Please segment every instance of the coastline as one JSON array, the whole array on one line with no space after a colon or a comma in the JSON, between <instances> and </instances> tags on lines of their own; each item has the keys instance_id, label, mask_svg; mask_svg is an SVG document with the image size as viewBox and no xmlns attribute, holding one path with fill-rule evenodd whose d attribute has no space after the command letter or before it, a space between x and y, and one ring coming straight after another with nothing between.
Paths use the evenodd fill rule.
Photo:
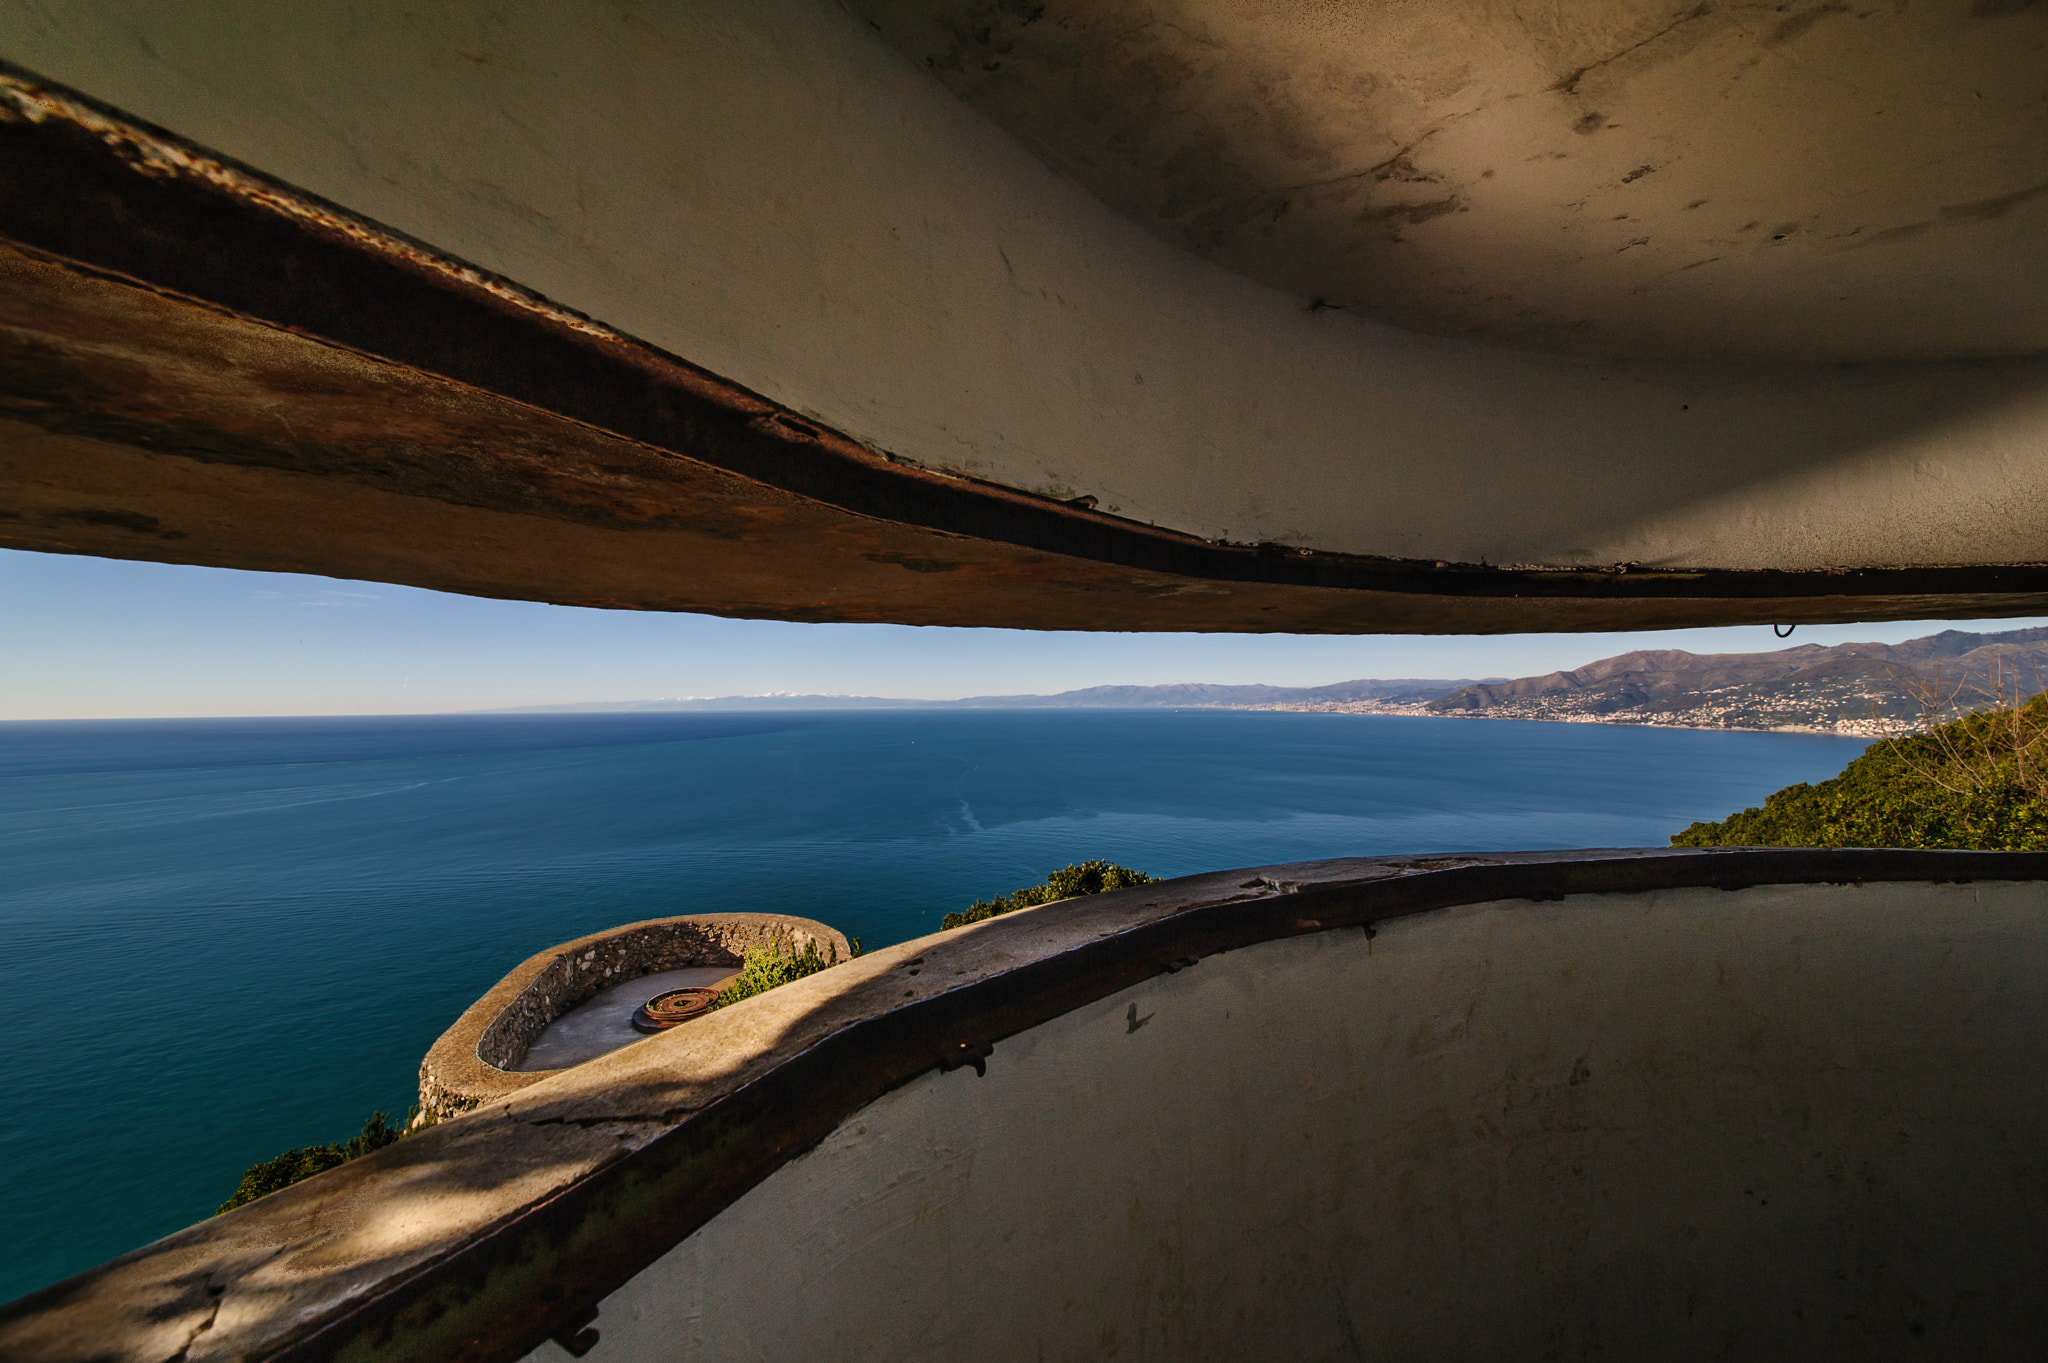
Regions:
<instances>
[{"instance_id":1,"label":"coastline","mask_svg":"<svg viewBox=\"0 0 2048 1363\"><path fill-rule=\"evenodd\" d=\"M1719 713L1702 715L1697 711L1660 712L1630 709L1597 713L1571 712L1540 705L1503 705L1480 710L1433 710L1426 704L1391 704L1366 701L1335 703L1273 703L1245 706L1184 707L1199 708L1358 714L1441 719L1502 720L1704 730L1810 734L1877 739L1896 737L1918 732L1923 726L1916 722L1879 717L1818 722L1806 719L1767 724Z\"/></svg>"}]
</instances>

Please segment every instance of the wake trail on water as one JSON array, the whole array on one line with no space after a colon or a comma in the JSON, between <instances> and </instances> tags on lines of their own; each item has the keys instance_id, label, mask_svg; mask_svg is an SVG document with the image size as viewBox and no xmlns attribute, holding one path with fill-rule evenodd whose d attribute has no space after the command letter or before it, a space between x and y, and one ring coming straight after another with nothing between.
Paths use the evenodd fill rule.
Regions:
<instances>
[{"instance_id":1,"label":"wake trail on water","mask_svg":"<svg viewBox=\"0 0 2048 1363\"><path fill-rule=\"evenodd\" d=\"M306 795L314 787L301 787L232 796L185 796L55 807L37 811L46 816L69 816L36 825L18 825L0 836L0 847L55 832L88 833L120 832L211 820L241 818L314 805L377 798L464 779L449 777L333 794ZM83 814L100 814L99 822L87 822L76 817ZM193 809L201 801L212 807Z\"/></svg>"},{"instance_id":2,"label":"wake trail on water","mask_svg":"<svg viewBox=\"0 0 2048 1363\"><path fill-rule=\"evenodd\" d=\"M955 757L963 763L963 771L956 780L952 793L959 805L963 819L973 832L982 833L986 831L976 818L972 807L962 792L961 787L965 780L977 769L977 765L967 759Z\"/></svg>"},{"instance_id":3,"label":"wake trail on water","mask_svg":"<svg viewBox=\"0 0 2048 1363\"><path fill-rule=\"evenodd\" d=\"M240 802L234 807L194 813L186 817L196 819L232 818L316 805L378 798L465 779L460 777L446 777L372 789L295 799L250 799ZM300 790L272 792L276 795L300 795Z\"/></svg>"}]
</instances>

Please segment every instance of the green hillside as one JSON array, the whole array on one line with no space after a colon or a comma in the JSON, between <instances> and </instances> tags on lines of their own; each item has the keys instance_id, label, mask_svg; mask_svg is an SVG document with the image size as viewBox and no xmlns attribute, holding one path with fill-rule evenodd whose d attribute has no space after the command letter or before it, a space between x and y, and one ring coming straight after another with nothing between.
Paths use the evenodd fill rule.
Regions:
<instances>
[{"instance_id":1,"label":"green hillside","mask_svg":"<svg viewBox=\"0 0 2048 1363\"><path fill-rule=\"evenodd\" d=\"M1761 808L1751 807L1718 822L1697 822L1670 840L1676 846L1890 847L2013 850L2048 850L2048 697L2037 696L2019 708L1982 711L1914 736L1877 742L1830 781L1790 786L1769 796Z\"/></svg>"}]
</instances>

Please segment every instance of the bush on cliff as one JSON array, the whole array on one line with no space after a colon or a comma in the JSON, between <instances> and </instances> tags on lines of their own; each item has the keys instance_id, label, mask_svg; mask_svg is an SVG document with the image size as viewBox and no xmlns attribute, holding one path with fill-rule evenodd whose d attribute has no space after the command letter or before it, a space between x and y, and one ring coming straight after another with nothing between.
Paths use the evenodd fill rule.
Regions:
<instances>
[{"instance_id":1,"label":"bush on cliff","mask_svg":"<svg viewBox=\"0 0 2048 1363\"><path fill-rule=\"evenodd\" d=\"M711 1008L723 1007L788 982L814 974L838 963L836 944L828 943L826 953L820 953L816 940L806 942L801 951L788 950L780 941L772 948L750 948L744 954L741 972L717 994ZM859 939L851 939L850 958L863 954Z\"/></svg>"},{"instance_id":2,"label":"bush on cliff","mask_svg":"<svg viewBox=\"0 0 2048 1363\"><path fill-rule=\"evenodd\" d=\"M1876 743L1835 778L1813 785L1803 783L1775 792L1761 807L1748 808L1721 821L1696 823L1670 839L1674 846L1734 846L1881 847L2017 850L2048 850L2048 696L2038 696L2023 704L1982 711L1935 727L1919 735Z\"/></svg>"},{"instance_id":3,"label":"bush on cliff","mask_svg":"<svg viewBox=\"0 0 2048 1363\"><path fill-rule=\"evenodd\" d=\"M391 1144L404 1134L383 1111L375 1111L366 1121L361 1132L345 1142L292 1149L248 1168L232 1196L217 1209L216 1216L270 1193Z\"/></svg>"},{"instance_id":4,"label":"bush on cliff","mask_svg":"<svg viewBox=\"0 0 2048 1363\"><path fill-rule=\"evenodd\" d=\"M941 926L945 929L955 928L1020 909L1074 897L1152 883L1155 877L1098 859L1070 865L1052 873L1045 882L984 901L976 901L966 911L944 915Z\"/></svg>"}]
</instances>

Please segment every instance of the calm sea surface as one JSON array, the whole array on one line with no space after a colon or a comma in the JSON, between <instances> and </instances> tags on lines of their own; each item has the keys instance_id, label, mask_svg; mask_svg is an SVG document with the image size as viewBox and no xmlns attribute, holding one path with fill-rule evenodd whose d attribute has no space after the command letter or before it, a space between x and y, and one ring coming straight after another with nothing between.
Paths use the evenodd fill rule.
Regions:
<instances>
[{"instance_id":1,"label":"calm sea surface","mask_svg":"<svg viewBox=\"0 0 2048 1363\"><path fill-rule=\"evenodd\" d=\"M1863 748L1859 739L1578 725L1244 712L1044 711L768 715L602 715L0 724L0 996L7 1117L0 1131L0 1301L75 1272L209 1215L249 1164L291 1146L346 1138L372 1109L406 1112L421 1056L438 1034L507 969L546 945L623 921L686 912L761 910L817 917L877 947L935 930L942 914L1093 856L1168 876L1276 861L1397 852L1656 845L1694 819L1720 817L1788 783L1831 776Z\"/></svg>"}]
</instances>

